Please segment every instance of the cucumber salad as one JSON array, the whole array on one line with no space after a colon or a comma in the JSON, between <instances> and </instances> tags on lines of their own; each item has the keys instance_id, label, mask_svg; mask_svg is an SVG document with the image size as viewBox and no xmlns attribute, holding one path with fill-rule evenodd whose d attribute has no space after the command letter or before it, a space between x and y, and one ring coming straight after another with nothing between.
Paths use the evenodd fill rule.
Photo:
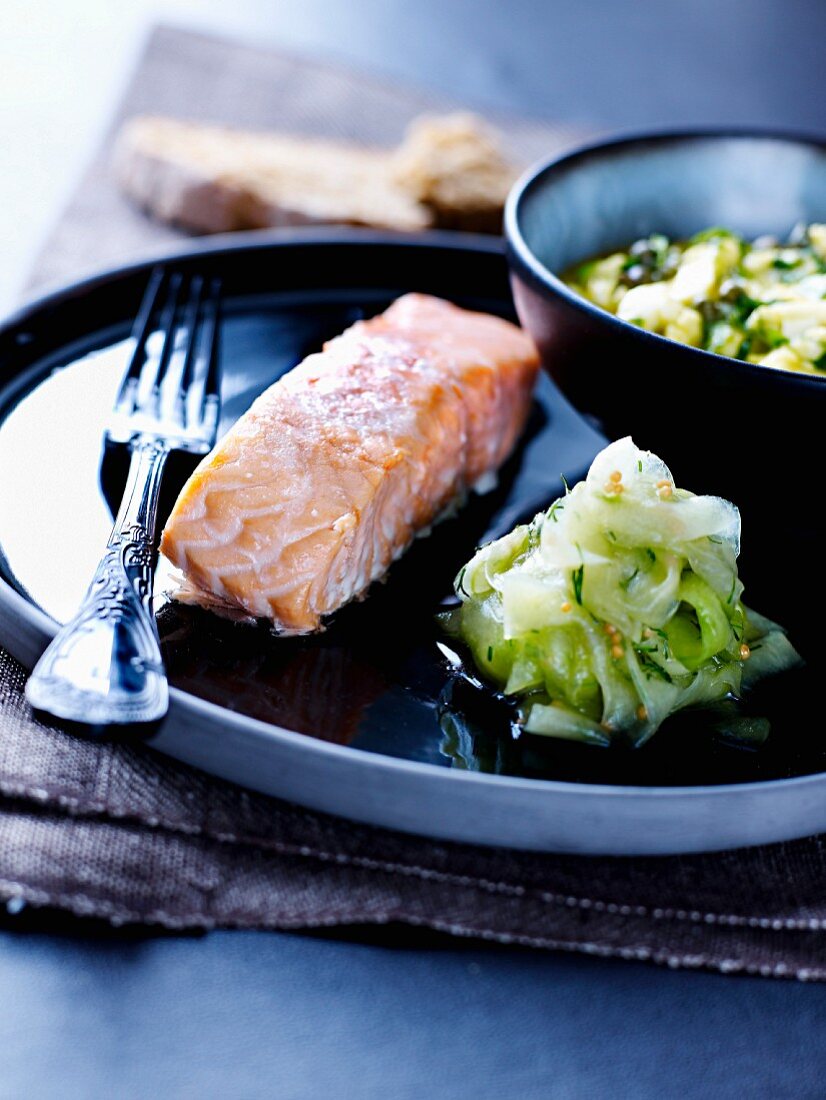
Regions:
<instances>
[{"instance_id":1,"label":"cucumber salad","mask_svg":"<svg viewBox=\"0 0 826 1100\"><path fill-rule=\"evenodd\" d=\"M768 367L826 375L826 223L796 226L785 243L766 236L749 243L725 228L711 228L686 241L674 241L659 233L632 243L630 249L578 264L564 275L567 284L585 298L629 322L682 343Z\"/></svg>"},{"instance_id":2,"label":"cucumber salad","mask_svg":"<svg viewBox=\"0 0 826 1100\"><path fill-rule=\"evenodd\" d=\"M781 628L743 605L737 567L741 521L737 507L722 499L678 489L665 463L627 438L611 444L596 457L586 478L533 520L480 549L455 579L460 605L443 616L443 627L466 645L482 677L518 703L519 727L530 733L605 745L616 742L640 746L678 709L736 697L755 679L796 665L801 660Z\"/></svg>"}]
</instances>

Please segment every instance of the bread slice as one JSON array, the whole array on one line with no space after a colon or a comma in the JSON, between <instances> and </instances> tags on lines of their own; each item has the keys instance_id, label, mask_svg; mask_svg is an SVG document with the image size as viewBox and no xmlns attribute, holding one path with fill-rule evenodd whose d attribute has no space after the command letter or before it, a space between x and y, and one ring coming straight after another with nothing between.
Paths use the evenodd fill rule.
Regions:
<instances>
[{"instance_id":1,"label":"bread slice","mask_svg":"<svg viewBox=\"0 0 826 1100\"><path fill-rule=\"evenodd\" d=\"M494 140L472 116L458 115L416 120L403 144L395 151L374 150L278 134L248 132L152 116L133 118L120 132L115 155L116 174L123 191L154 217L196 232L208 233L309 223L347 224L411 231L437 226L497 230L505 194L514 173L497 151Z\"/></svg>"},{"instance_id":2,"label":"bread slice","mask_svg":"<svg viewBox=\"0 0 826 1100\"><path fill-rule=\"evenodd\" d=\"M139 117L126 124L118 142L115 161L118 178L125 192L155 217L195 231L207 233L315 222L367 225L402 230L419 230L433 224L429 212L415 198L395 184L388 171L386 154L355 149L326 142L198 125L167 118Z\"/></svg>"},{"instance_id":3,"label":"bread slice","mask_svg":"<svg viewBox=\"0 0 826 1100\"><path fill-rule=\"evenodd\" d=\"M501 231L502 213L507 195L517 172L502 155L495 133L476 116L468 113L456 113L445 116L422 116L411 123L402 144L392 158L393 176L398 184L431 210L439 227L494 233Z\"/></svg>"}]
</instances>

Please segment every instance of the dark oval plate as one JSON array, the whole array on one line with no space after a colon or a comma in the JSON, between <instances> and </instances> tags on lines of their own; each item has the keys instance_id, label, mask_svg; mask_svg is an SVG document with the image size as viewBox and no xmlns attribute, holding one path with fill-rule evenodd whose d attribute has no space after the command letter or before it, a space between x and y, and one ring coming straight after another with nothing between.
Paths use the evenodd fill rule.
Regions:
<instances>
[{"instance_id":1,"label":"dark oval plate","mask_svg":"<svg viewBox=\"0 0 826 1100\"><path fill-rule=\"evenodd\" d=\"M264 630L237 626L159 600L159 626L173 689L170 715L152 743L161 752L257 790L358 820L446 839L547 850L626 854L708 850L790 838L826 829L826 775L811 671L779 677L754 694L747 709L770 718L773 733L759 752L735 748L718 734L727 716L718 710L687 712L670 721L644 750L604 750L511 733L509 709L491 693L457 677L442 649L436 613L451 593L453 576L478 543L532 514L583 472L602 440L543 378L525 438L490 494L472 499L461 513L415 544L367 599L340 612L323 635L309 639L277 639ZM101 455L101 434L128 349L126 340L152 264L148 262L98 276L43 299L18 313L0 331L0 552L0 628L4 645L29 666L81 597L112 522L106 498L114 499L123 476L123 454ZM372 315L408 289L435 293L467 306L513 316L505 263L497 242L445 234L408 237L322 230L221 238L164 259L223 278L227 300L224 327L224 427L229 425L265 386L358 317ZM179 465L167 477L167 510L187 470Z\"/></svg>"}]
</instances>

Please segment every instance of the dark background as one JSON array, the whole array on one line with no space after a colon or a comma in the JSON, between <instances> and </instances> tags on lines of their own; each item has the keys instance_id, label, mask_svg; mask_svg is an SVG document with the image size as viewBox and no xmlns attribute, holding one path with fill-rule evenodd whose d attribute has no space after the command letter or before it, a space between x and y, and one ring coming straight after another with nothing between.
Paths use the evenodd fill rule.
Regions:
<instances>
[{"instance_id":1,"label":"dark background","mask_svg":"<svg viewBox=\"0 0 826 1100\"><path fill-rule=\"evenodd\" d=\"M229 932L179 937L120 931L26 909L0 919L0 1097L127 1097L438 1098L491 1097L823 1097L825 986L658 969L633 963L488 948L392 929L326 937ZM432 86L467 101L607 129L671 124L739 122L823 130L826 5L822 0L696 0L688 2L433 0L285 0L284 4L240 3L236 26L230 4L219 23L234 32L363 65L376 72Z\"/></svg>"},{"instance_id":2,"label":"dark background","mask_svg":"<svg viewBox=\"0 0 826 1100\"><path fill-rule=\"evenodd\" d=\"M826 51L826 5L820 0L524 0L358 0L354 3L308 0L292 15L293 33L335 55L469 99L530 114L610 128L731 122L816 129L824 124L824 55Z\"/></svg>"}]
</instances>

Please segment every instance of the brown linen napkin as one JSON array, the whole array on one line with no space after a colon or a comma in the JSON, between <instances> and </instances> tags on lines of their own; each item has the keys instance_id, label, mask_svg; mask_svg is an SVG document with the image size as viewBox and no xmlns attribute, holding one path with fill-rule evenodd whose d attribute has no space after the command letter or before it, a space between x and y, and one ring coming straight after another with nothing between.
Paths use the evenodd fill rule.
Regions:
<instances>
[{"instance_id":1,"label":"brown linen napkin","mask_svg":"<svg viewBox=\"0 0 826 1100\"><path fill-rule=\"evenodd\" d=\"M183 929L223 926L293 929L395 921L493 941L761 975L826 980L826 902L823 895L826 849L820 839L731 853L663 859L597 859L524 853L429 841L343 821L245 791L169 761L147 749L92 743L33 721L22 698L25 671L5 654L0 657L0 691L3 697L0 760L0 897L65 908L76 914Z\"/></svg>"},{"instance_id":2,"label":"brown linen napkin","mask_svg":"<svg viewBox=\"0 0 826 1100\"><path fill-rule=\"evenodd\" d=\"M0 650L0 898L65 908L77 914L177 928L246 927L293 929L396 921L501 942L767 975L826 980L826 850L821 839L716 855L662 859L594 859L521 853L428 841L335 819L239 789L163 758L149 749L87 742L33 720L23 700L24 669ZM119 115L154 111L252 126L273 126L373 142L396 141L406 120L422 110L454 106L336 70L201 36L161 28L152 38ZM81 269L117 262L177 239L175 232L150 224L121 199L112 185L105 150L92 166L37 266L32 286L76 276ZM508 122L513 155L528 159L563 144L572 134L559 128Z\"/></svg>"}]
</instances>

